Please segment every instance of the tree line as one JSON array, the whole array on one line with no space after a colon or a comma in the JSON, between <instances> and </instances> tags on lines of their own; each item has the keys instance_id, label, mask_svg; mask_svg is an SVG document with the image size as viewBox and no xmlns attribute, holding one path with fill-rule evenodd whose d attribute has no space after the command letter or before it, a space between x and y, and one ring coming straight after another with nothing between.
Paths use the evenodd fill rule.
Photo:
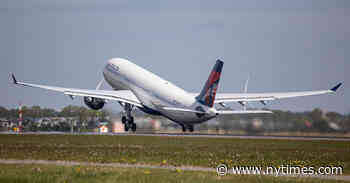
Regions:
<instances>
[{"instance_id":1,"label":"tree line","mask_svg":"<svg viewBox=\"0 0 350 183\"><path fill-rule=\"evenodd\" d=\"M272 110L273 114L250 114L230 116L218 116L222 126L223 125L223 129L238 128L242 128L242 124L241 126L237 125L241 120L251 122L242 129L248 131L252 130L263 131L284 131L293 132L291 131L300 132L341 132L345 133L350 132L350 114L345 115L335 112L325 112L318 108L316 108L311 111L300 112L296 112L277 110ZM261 126L254 124L254 119L256 122L256 118L261 121Z\"/></svg>"},{"instance_id":2,"label":"tree line","mask_svg":"<svg viewBox=\"0 0 350 183\"><path fill-rule=\"evenodd\" d=\"M269 130L268 126L272 124L273 130L282 131L308 131L327 132L332 131L350 132L350 114L345 115L335 112L324 112L320 109L317 108L311 111L301 112L282 111L280 110L273 110L273 114L263 115L254 114L246 115L219 116L217 119L218 123L220 129L225 129L229 130L232 129L253 130L258 128L250 125L254 125L253 121L257 119L261 120L263 124L258 130ZM47 108L43 108L39 106L33 106L29 107L25 106L22 107L23 119L25 121L34 121L37 119L45 117L74 117L79 123L84 122L89 122L93 123L95 118L101 121L108 121L108 116L112 116L104 109L96 111L83 106L76 106L70 105L58 110ZM0 118L4 118L11 121L17 121L19 116L19 108L9 109L0 106ZM205 123L198 125L198 128L206 128L207 124ZM147 116L146 114L137 112L135 115L141 116ZM245 126L241 124L242 120L249 123ZM338 130L333 127L329 124L335 124L339 128Z\"/></svg>"},{"instance_id":3,"label":"tree line","mask_svg":"<svg viewBox=\"0 0 350 183\"><path fill-rule=\"evenodd\" d=\"M89 109L83 106L76 106L70 105L63 108L59 111L49 108L42 108L39 106L30 106L32 107L23 106L22 109L23 118L26 119L36 119L46 117L78 117L79 121L83 121L87 118L92 117L92 118L97 117L104 119L109 115L107 111L105 110L101 110L97 111ZM14 120L19 118L19 109L17 108L13 109L9 109L0 106L0 118L5 118L9 120Z\"/></svg>"}]
</instances>

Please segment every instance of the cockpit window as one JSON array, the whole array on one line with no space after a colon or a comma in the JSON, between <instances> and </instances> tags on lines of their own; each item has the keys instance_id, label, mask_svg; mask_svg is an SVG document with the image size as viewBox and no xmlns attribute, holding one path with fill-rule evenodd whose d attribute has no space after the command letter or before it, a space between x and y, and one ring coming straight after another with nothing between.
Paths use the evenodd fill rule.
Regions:
<instances>
[{"instance_id":1,"label":"cockpit window","mask_svg":"<svg viewBox=\"0 0 350 183\"><path fill-rule=\"evenodd\" d=\"M119 71L119 67L113 64L110 65L117 71Z\"/></svg>"},{"instance_id":2,"label":"cockpit window","mask_svg":"<svg viewBox=\"0 0 350 183\"><path fill-rule=\"evenodd\" d=\"M119 71L119 67L115 65L111 64L108 64L107 67L107 69L115 71Z\"/></svg>"}]
</instances>

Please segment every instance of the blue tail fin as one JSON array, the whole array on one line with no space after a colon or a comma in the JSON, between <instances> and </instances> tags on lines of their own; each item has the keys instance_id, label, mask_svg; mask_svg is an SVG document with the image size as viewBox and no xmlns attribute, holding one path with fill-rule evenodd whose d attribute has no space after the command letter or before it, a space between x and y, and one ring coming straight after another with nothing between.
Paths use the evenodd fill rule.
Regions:
<instances>
[{"instance_id":1,"label":"blue tail fin","mask_svg":"<svg viewBox=\"0 0 350 183\"><path fill-rule=\"evenodd\" d=\"M199 96L197 96L197 100L204 105L208 106L209 107L213 107L216 94L216 90L217 90L223 66L223 61L219 60L217 60L207 81Z\"/></svg>"}]
</instances>

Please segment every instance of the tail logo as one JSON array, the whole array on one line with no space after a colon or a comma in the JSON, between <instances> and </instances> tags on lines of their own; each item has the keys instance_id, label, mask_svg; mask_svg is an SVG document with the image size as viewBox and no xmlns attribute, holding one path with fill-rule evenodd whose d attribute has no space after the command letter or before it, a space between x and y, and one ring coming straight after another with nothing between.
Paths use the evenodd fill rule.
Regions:
<instances>
[{"instance_id":1,"label":"tail logo","mask_svg":"<svg viewBox=\"0 0 350 183\"><path fill-rule=\"evenodd\" d=\"M200 94L197 98L198 101L204 105L211 107L213 106L220 78L223 65L223 63L221 60L217 60L217 61L206 83Z\"/></svg>"}]
</instances>

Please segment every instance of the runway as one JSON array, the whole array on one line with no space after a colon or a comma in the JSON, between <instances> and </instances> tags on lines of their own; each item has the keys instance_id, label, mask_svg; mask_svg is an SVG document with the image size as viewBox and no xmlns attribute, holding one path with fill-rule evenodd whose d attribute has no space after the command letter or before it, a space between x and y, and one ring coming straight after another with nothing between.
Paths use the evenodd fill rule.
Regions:
<instances>
[{"instance_id":1,"label":"runway","mask_svg":"<svg viewBox=\"0 0 350 183\"><path fill-rule=\"evenodd\" d=\"M100 135L123 136L148 136L171 137L176 137L209 138L216 138L249 139L259 139L282 140L311 140L309 141L315 140L338 141L350 141L350 137L345 137L323 136L289 136L267 135L247 135L225 134L217 134L195 133L160 133L142 132L138 132L134 133L130 132L124 133L102 133L90 132L80 133L58 132L25 132L21 133L11 132L0 132L0 134L20 134L24 135L26 134L59 135Z\"/></svg>"},{"instance_id":2,"label":"runway","mask_svg":"<svg viewBox=\"0 0 350 183\"><path fill-rule=\"evenodd\" d=\"M110 133L105 135L113 135L126 136L130 135L137 136L158 136L163 137L161 136L178 137L192 137L199 138L197 137L210 138L228 138L249 139L265 139L290 140L323 140L344 141L350 141L350 138L346 137L340 137L320 136L274 136L254 135L245 135L225 134L213 134L193 133L163 133L134 133L136 134L130 133Z\"/></svg>"},{"instance_id":3,"label":"runway","mask_svg":"<svg viewBox=\"0 0 350 183\"><path fill-rule=\"evenodd\" d=\"M114 135L125 135L146 136L156 136L185 137L194 137L215 138L228 138L249 139L271 139L292 140L324 140L345 141L350 141L350 138L346 137L340 137L320 136L274 136L254 135L245 135L225 134L209 134L195 133L191 134L173 133L155 133L157 134L151 133L139 133L133 134L125 133L122 133L118 134L111 134Z\"/></svg>"}]
</instances>

